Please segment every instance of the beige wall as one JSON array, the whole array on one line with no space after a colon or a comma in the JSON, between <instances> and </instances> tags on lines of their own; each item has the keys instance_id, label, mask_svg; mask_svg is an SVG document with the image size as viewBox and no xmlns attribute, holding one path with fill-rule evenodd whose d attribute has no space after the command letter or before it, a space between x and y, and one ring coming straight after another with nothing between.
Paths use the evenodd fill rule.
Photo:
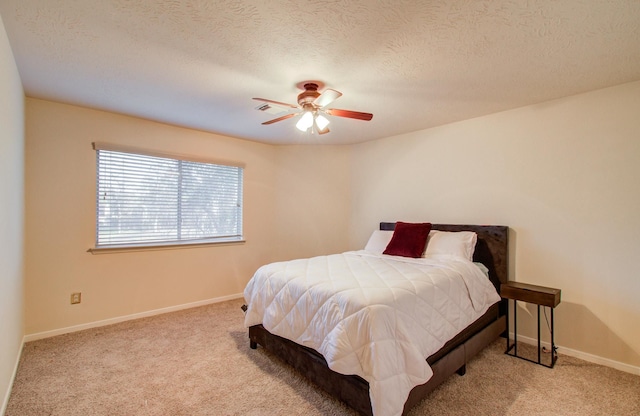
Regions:
<instances>
[{"instance_id":1,"label":"beige wall","mask_svg":"<svg viewBox=\"0 0 640 416\"><path fill-rule=\"evenodd\" d=\"M3 22L0 17L0 398L0 415L4 412L8 400L11 383L19 355L23 337L23 309L24 305L23 286L23 248L24 226L23 216L24 192L24 93L13 55L6 34Z\"/></svg>"},{"instance_id":2,"label":"beige wall","mask_svg":"<svg viewBox=\"0 0 640 416\"><path fill-rule=\"evenodd\" d=\"M349 162L350 148L346 146L282 146L278 148L277 157L278 168L275 222L287 225L277 228L278 257L284 259L305 257L305 253L313 253L317 255L336 253L345 251L349 248L348 229L350 198ZM308 195L301 199L300 195Z\"/></svg>"},{"instance_id":3,"label":"beige wall","mask_svg":"<svg viewBox=\"0 0 640 416\"><path fill-rule=\"evenodd\" d=\"M311 256L347 246L348 232L345 226L337 231L328 229L326 213L336 214L338 224L346 224L348 216L344 179L348 174L348 159L340 155L339 148L318 152L313 148L287 149L152 122L130 117L63 104L28 98L26 108L27 125L26 134L26 334L35 334L170 307L240 294L258 266L268 262L298 256ZM244 222L245 244L170 250L91 255L85 251L93 245L95 234L95 153L90 145L92 141L110 142L157 150L244 163ZM70 305L69 296L74 291L82 291L82 304ZM296 244L312 233L315 239L307 244ZM286 230L287 241L281 241L279 230ZM300 215L309 212L310 207L317 211L310 217ZM299 170L302 161L307 161L305 170ZM318 228L314 216L324 228ZM334 170L327 174L327 164Z\"/></svg>"},{"instance_id":4,"label":"beige wall","mask_svg":"<svg viewBox=\"0 0 640 416\"><path fill-rule=\"evenodd\" d=\"M500 224L511 226L511 279L562 289L562 302L556 310L556 342L562 347L636 367L640 366L640 281L635 261L640 251L640 116L640 81L554 101L355 146L353 150L352 180L351 245L356 248L364 245L373 225L382 220L429 221L444 223ZM528 336L535 336L529 327Z\"/></svg>"}]
</instances>

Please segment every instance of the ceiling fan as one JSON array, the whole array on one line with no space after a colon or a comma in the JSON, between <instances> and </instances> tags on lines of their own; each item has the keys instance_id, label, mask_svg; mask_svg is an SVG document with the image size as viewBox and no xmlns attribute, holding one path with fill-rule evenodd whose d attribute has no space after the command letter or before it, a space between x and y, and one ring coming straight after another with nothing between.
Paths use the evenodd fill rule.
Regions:
<instances>
[{"instance_id":1,"label":"ceiling fan","mask_svg":"<svg viewBox=\"0 0 640 416\"><path fill-rule=\"evenodd\" d=\"M322 83L318 81L307 81L297 84L298 88L305 90L299 94L297 98L298 105L295 105L263 98L252 98L256 100L274 104L279 106L288 108L301 109L301 111L285 115L262 123L264 126L294 117L302 113L302 115L296 124L297 128L305 133L307 130L316 131L320 134L324 134L329 132L329 121L324 115L343 117L367 121L372 120L373 114L354 111L331 108L325 108L343 94L335 89L326 89L321 93L317 90L323 87Z\"/></svg>"}]
</instances>

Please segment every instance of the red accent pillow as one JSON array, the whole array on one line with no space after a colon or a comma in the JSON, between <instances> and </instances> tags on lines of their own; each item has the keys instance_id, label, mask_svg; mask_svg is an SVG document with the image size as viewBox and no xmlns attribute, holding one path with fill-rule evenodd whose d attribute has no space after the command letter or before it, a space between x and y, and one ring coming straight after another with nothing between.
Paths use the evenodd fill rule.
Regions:
<instances>
[{"instance_id":1,"label":"red accent pillow","mask_svg":"<svg viewBox=\"0 0 640 416\"><path fill-rule=\"evenodd\" d=\"M427 238L431 229L432 223L412 223L396 222L396 224L393 235L383 254L393 255L407 257L418 258L422 256L426 245Z\"/></svg>"}]
</instances>

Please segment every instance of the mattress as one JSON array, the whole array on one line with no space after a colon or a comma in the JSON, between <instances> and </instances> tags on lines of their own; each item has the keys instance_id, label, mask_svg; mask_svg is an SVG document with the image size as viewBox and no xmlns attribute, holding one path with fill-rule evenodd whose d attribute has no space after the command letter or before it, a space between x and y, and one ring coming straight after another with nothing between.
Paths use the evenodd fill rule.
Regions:
<instances>
[{"instance_id":1,"label":"mattress","mask_svg":"<svg viewBox=\"0 0 640 416\"><path fill-rule=\"evenodd\" d=\"M246 327L261 324L270 332L315 350L324 356L329 368L339 373L357 375L368 381L373 414L377 416L400 415L411 388L427 381L433 374L425 359L485 312L500 297L482 269L472 262L459 258L417 259L374 254L365 250L269 264L258 269L243 292L248 306L245 318Z\"/></svg>"}]
</instances>

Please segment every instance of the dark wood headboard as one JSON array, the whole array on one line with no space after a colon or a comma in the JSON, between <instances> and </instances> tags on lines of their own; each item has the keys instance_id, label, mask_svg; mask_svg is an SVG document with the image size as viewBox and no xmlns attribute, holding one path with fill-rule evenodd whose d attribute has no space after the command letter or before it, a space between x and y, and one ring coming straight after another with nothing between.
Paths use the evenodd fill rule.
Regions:
<instances>
[{"instance_id":1,"label":"dark wood headboard","mask_svg":"<svg viewBox=\"0 0 640 416\"><path fill-rule=\"evenodd\" d=\"M477 235L477 242L474 254L474 261L484 264L489 270L489 277L499 293L500 288L500 284L508 281L508 226L479 225L461 225L439 224L432 224L432 229L442 231L474 231ZM380 230L394 230L396 223L380 222Z\"/></svg>"}]
</instances>

